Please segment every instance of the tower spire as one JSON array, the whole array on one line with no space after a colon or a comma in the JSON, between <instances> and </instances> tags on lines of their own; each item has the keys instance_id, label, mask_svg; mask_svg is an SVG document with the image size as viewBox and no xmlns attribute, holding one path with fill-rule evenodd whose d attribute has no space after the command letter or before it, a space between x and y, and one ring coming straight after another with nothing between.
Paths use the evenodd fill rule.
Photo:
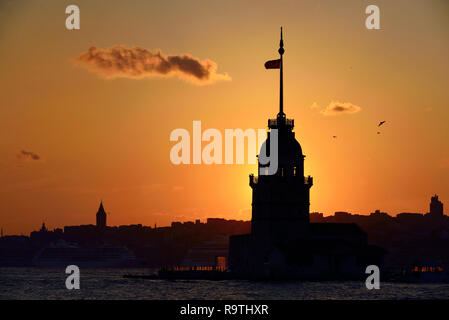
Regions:
<instances>
[{"instance_id":1,"label":"tower spire","mask_svg":"<svg viewBox=\"0 0 449 320\"><path fill-rule=\"evenodd\" d=\"M280 55L280 101L279 112L278 116L282 116L283 117L285 115L283 111L283 55L285 51L284 48L282 27L281 26L280 38L279 49L278 51Z\"/></svg>"}]
</instances>

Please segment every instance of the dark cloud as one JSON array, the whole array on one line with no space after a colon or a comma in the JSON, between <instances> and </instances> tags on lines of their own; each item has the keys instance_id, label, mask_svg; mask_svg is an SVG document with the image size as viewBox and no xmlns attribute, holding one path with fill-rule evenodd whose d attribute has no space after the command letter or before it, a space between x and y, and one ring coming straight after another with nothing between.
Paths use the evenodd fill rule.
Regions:
<instances>
[{"instance_id":1,"label":"dark cloud","mask_svg":"<svg viewBox=\"0 0 449 320\"><path fill-rule=\"evenodd\" d=\"M220 80L232 80L227 74L219 74L216 72L217 68L217 64L208 58L202 61L187 54L165 56L159 51L154 53L144 48L139 47L127 48L124 46L116 45L107 49L92 47L76 57L75 61L89 70L97 73L106 78L131 78L135 79L154 76L170 76L174 75L197 84L206 84Z\"/></svg>"},{"instance_id":2,"label":"dark cloud","mask_svg":"<svg viewBox=\"0 0 449 320\"><path fill-rule=\"evenodd\" d=\"M18 158L20 159L31 160L41 160L41 158L38 154L24 150L20 150L22 151L18 154Z\"/></svg>"},{"instance_id":3,"label":"dark cloud","mask_svg":"<svg viewBox=\"0 0 449 320\"><path fill-rule=\"evenodd\" d=\"M361 111L361 107L358 106L351 103L346 102L344 103L332 101L325 109L321 111L322 114L327 116L331 115L348 114L352 114Z\"/></svg>"}]
</instances>

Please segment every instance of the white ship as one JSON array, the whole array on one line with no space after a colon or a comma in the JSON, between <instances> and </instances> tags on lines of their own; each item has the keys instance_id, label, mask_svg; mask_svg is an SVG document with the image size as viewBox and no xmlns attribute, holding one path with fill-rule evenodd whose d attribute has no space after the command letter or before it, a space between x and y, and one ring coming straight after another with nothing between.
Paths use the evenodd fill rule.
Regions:
<instances>
[{"instance_id":1,"label":"white ship","mask_svg":"<svg viewBox=\"0 0 449 320\"><path fill-rule=\"evenodd\" d=\"M139 262L131 251L123 246L117 246L105 245L94 247L81 247L77 245L68 243L64 241L59 241L58 243L47 246L37 252L33 259L33 265L39 267L56 267L72 265L76 265L80 267L102 268L109 267L133 267L138 266Z\"/></svg>"}]
</instances>

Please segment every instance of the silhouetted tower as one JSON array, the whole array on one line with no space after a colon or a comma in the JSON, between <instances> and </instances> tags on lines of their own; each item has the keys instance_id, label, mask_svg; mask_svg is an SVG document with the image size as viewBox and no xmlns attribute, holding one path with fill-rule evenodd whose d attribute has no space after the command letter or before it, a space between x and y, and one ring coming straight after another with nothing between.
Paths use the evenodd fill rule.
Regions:
<instances>
[{"instance_id":1,"label":"silhouetted tower","mask_svg":"<svg viewBox=\"0 0 449 320\"><path fill-rule=\"evenodd\" d=\"M433 197L431 197L430 207L429 216L434 217L439 217L443 216L443 203L438 199L438 195L435 194Z\"/></svg>"},{"instance_id":2,"label":"silhouetted tower","mask_svg":"<svg viewBox=\"0 0 449 320\"><path fill-rule=\"evenodd\" d=\"M41 227L40 232L47 232L48 231L46 227L45 222L43 222Z\"/></svg>"},{"instance_id":3,"label":"silhouetted tower","mask_svg":"<svg viewBox=\"0 0 449 320\"><path fill-rule=\"evenodd\" d=\"M106 228L106 213L103 206L102 202L101 200L99 208L96 214L96 225L98 229L103 230Z\"/></svg>"},{"instance_id":4,"label":"silhouetted tower","mask_svg":"<svg viewBox=\"0 0 449 320\"><path fill-rule=\"evenodd\" d=\"M252 198L252 233L255 237L277 239L281 241L286 241L291 237L297 237L299 232L305 232L309 223L309 195L313 182L312 176L304 177L304 157L300 144L296 139L293 131L294 119L287 119L283 107L283 61L284 47L281 27L281 36L279 52L281 58L276 62L280 62L280 66L275 68L280 68L280 89L279 112L276 119L268 119L268 129L278 129L278 171L273 175L263 175L263 170L267 170L269 164L263 165L258 160L258 177L250 176L250 185L253 191ZM269 146L270 132L267 132L267 139L264 143L268 154Z\"/></svg>"}]
</instances>

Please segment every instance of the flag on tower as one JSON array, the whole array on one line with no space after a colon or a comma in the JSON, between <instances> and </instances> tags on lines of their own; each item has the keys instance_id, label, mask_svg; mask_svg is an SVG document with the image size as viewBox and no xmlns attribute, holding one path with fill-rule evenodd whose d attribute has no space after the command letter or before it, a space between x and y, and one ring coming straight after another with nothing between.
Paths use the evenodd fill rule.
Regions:
<instances>
[{"instance_id":1,"label":"flag on tower","mask_svg":"<svg viewBox=\"0 0 449 320\"><path fill-rule=\"evenodd\" d=\"M276 59L278 60L271 60L266 62L265 64L265 68L268 69L280 69L281 63L281 59Z\"/></svg>"}]
</instances>

